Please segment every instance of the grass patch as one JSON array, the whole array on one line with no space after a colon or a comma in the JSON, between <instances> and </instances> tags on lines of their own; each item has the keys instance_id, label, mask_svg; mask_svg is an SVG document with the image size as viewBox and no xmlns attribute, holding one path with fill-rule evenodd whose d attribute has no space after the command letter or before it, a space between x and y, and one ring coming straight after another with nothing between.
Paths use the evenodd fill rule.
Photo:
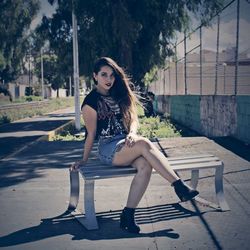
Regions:
<instances>
[{"instance_id":1,"label":"grass patch","mask_svg":"<svg viewBox=\"0 0 250 250\"><path fill-rule=\"evenodd\" d=\"M70 124L67 128L57 135L56 135L50 140L55 141L80 141L84 140L85 136L84 133L77 131L74 124ZM81 120L81 127L83 127L84 126Z\"/></svg>"},{"instance_id":2,"label":"grass patch","mask_svg":"<svg viewBox=\"0 0 250 250\"><path fill-rule=\"evenodd\" d=\"M159 138L180 137L181 135L180 133L174 126L167 118L162 118L158 117L151 117L147 118L145 117L141 117L139 118L140 124L140 126L138 130L138 134L149 139ZM84 139L84 133L80 133L76 131L76 130L73 124L59 134L53 137L52 140L55 141L80 141ZM83 121L80 127L84 127Z\"/></svg>"},{"instance_id":3,"label":"grass patch","mask_svg":"<svg viewBox=\"0 0 250 250\"><path fill-rule=\"evenodd\" d=\"M49 100L48 103L42 105L42 106L36 107L32 107L32 108L28 107L16 108L0 111L0 124L6 123L9 122L13 122L13 121L29 117L37 116L41 115L61 109L74 106L74 97L67 97L65 98L54 98Z\"/></svg>"},{"instance_id":4,"label":"grass patch","mask_svg":"<svg viewBox=\"0 0 250 250\"><path fill-rule=\"evenodd\" d=\"M150 139L157 138L159 138L180 137L181 135L180 133L174 126L167 118L161 118L159 116L155 117L148 117L150 118L144 117L140 118L140 126L138 130L138 134L142 136Z\"/></svg>"},{"instance_id":5,"label":"grass patch","mask_svg":"<svg viewBox=\"0 0 250 250\"><path fill-rule=\"evenodd\" d=\"M0 96L0 105L8 105L22 103L34 101L41 101L43 100L41 96L26 96L20 97L15 99L11 102L8 97L4 96Z\"/></svg>"}]
</instances>

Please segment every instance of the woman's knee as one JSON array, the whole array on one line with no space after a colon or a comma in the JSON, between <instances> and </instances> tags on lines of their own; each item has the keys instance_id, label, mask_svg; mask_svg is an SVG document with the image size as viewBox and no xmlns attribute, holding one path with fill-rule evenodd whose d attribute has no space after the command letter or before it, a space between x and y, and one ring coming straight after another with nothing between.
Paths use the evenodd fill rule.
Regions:
<instances>
[{"instance_id":1,"label":"woman's knee","mask_svg":"<svg viewBox=\"0 0 250 250\"><path fill-rule=\"evenodd\" d=\"M134 163L135 164L131 164L137 169L138 173L138 174L143 175L150 176L152 172L152 168L150 164L147 162L145 158L141 157L137 159Z\"/></svg>"},{"instance_id":2,"label":"woman's knee","mask_svg":"<svg viewBox=\"0 0 250 250\"><path fill-rule=\"evenodd\" d=\"M143 137L139 137L136 142L136 144L141 151L143 152L147 151L146 152L150 149L152 148L152 143L148 139Z\"/></svg>"}]
</instances>

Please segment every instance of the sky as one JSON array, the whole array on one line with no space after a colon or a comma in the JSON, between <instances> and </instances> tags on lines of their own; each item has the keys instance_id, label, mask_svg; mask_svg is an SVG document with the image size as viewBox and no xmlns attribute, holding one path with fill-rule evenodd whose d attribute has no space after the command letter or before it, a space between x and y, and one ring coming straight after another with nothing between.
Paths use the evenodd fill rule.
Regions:
<instances>
[{"instance_id":1,"label":"sky","mask_svg":"<svg viewBox=\"0 0 250 250\"><path fill-rule=\"evenodd\" d=\"M220 14L220 22L219 45L219 52L229 49L236 46L237 14L237 1L235 1ZM250 5L249 1L241 0L240 3L239 33L239 53L244 54L248 58L250 58L250 43L249 45L250 37ZM217 49L216 45L217 43L217 17L212 19L211 26L206 28L202 28L202 48L208 50L215 52ZM189 40L187 38L187 52L200 44L200 36L199 31L193 33ZM184 44L183 42L178 46L179 50L178 57L184 57ZM177 40L180 42L183 38L183 34L179 34ZM195 27L199 27L199 23L194 19ZM197 47L197 52L199 49Z\"/></svg>"},{"instance_id":2,"label":"sky","mask_svg":"<svg viewBox=\"0 0 250 250\"><path fill-rule=\"evenodd\" d=\"M40 4L40 8L41 7L39 12L35 19L33 20L31 24L31 28L32 30L36 28L37 25L41 22L43 15L46 15L47 17L51 17L55 11L55 10L57 6L55 3L53 6L49 4L47 0L39 0Z\"/></svg>"}]
</instances>

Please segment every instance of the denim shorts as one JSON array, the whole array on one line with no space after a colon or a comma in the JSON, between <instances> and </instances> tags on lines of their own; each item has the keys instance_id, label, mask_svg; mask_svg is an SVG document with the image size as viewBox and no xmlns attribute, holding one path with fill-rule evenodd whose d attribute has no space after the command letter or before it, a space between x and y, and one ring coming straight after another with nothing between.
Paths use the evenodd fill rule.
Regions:
<instances>
[{"instance_id":1,"label":"denim shorts","mask_svg":"<svg viewBox=\"0 0 250 250\"><path fill-rule=\"evenodd\" d=\"M99 139L98 148L98 155L100 160L105 163L108 164L112 165L114 155L125 143L126 134L118 134L120 135L111 136L113 137L101 138Z\"/></svg>"}]
</instances>

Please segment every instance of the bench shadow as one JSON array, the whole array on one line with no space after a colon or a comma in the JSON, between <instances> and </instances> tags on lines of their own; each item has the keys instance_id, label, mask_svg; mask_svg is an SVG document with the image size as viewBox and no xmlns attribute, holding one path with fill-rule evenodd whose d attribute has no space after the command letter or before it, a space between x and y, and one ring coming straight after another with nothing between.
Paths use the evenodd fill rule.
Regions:
<instances>
[{"instance_id":1,"label":"bench shadow","mask_svg":"<svg viewBox=\"0 0 250 250\"><path fill-rule=\"evenodd\" d=\"M99 230L87 231L71 214L68 210L63 213L54 217L41 219L41 223L38 225L19 230L4 236L0 237L0 247L5 247L18 245L37 241L63 235L72 235L72 240L81 240L85 239L90 240L105 240L148 237L165 237L173 239L177 239L180 237L178 233L174 232L174 229L170 228L153 232L145 233L135 234L128 233L128 232L119 228L119 217L121 210L110 211L97 213L97 217L99 222L100 228ZM145 224L178 219L187 217L200 216L200 213L194 212L186 209L179 204L166 204L155 206L138 208L136 214L136 222L141 225Z\"/></svg>"}]
</instances>

